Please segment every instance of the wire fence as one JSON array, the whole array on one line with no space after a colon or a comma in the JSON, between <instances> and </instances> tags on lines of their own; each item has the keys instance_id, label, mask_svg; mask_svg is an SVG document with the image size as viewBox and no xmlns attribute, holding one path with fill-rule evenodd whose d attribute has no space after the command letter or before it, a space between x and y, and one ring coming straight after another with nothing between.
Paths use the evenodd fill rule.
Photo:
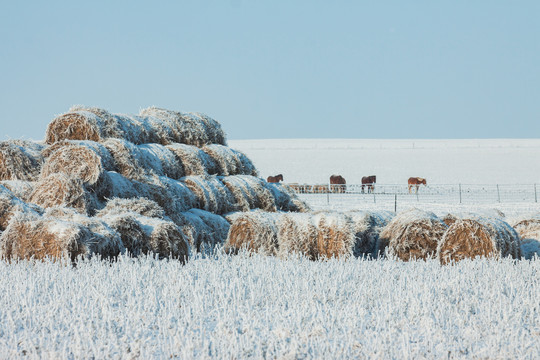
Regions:
<instances>
[{"instance_id":1,"label":"wire fence","mask_svg":"<svg viewBox=\"0 0 540 360\"><path fill-rule=\"evenodd\" d=\"M330 204L334 202L377 203L421 203L462 204L511 203L537 203L540 187L535 184L461 184L439 185L415 185L411 186L400 184L375 184L371 186L356 184L339 185L323 184L288 184L297 194L303 194L303 198L319 203L326 202Z\"/></svg>"}]
</instances>

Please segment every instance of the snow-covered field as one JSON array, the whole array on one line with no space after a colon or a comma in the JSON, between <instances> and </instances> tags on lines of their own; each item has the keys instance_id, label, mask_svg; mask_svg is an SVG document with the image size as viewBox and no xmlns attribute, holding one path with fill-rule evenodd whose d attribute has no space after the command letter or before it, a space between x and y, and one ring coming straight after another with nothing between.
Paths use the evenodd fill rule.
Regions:
<instances>
[{"instance_id":1,"label":"snow-covered field","mask_svg":"<svg viewBox=\"0 0 540 360\"><path fill-rule=\"evenodd\" d=\"M536 359L540 353L540 261L482 260L460 262L456 265L442 267L435 261L406 263L389 260L366 261L362 260L311 262L301 258L281 259L259 256L220 256L192 259L185 267L176 261L134 260L123 258L112 264L93 260L81 263L76 268L52 263L0 263L0 359L9 358L174 358L187 359L242 358L317 359L368 358L399 359L507 358ZM540 140L460 140L456 141L400 140L270 140L264 141L229 141L231 146L245 152L254 161L262 176L283 173L287 182L325 182L331 173L340 173L352 183L364 175L377 174L379 183L401 183L411 176L424 176L435 184L470 183L477 184L540 183ZM398 210L414 206L442 213L457 211L480 211L487 213L497 208L510 215L539 211L536 203L498 203L468 204L416 202L400 202ZM392 202L363 200L332 194L331 202L325 195L306 199L316 208L350 209L357 208L393 210Z\"/></svg>"}]
</instances>

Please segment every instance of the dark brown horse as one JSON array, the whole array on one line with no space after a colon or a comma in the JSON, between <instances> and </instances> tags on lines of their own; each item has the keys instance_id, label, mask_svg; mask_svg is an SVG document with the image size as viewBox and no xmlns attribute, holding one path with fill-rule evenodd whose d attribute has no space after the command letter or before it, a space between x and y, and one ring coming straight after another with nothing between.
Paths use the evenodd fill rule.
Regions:
<instances>
[{"instance_id":1,"label":"dark brown horse","mask_svg":"<svg viewBox=\"0 0 540 360\"><path fill-rule=\"evenodd\" d=\"M281 181L283 181L283 175L281 174L279 174L275 176L268 176L267 178L267 182L270 183L277 183Z\"/></svg>"},{"instance_id":2,"label":"dark brown horse","mask_svg":"<svg viewBox=\"0 0 540 360\"><path fill-rule=\"evenodd\" d=\"M426 179L418 177L410 177L408 180L408 189L410 194L413 187L415 187L415 193L418 193L418 189L421 184L425 185L427 184Z\"/></svg>"},{"instance_id":3,"label":"dark brown horse","mask_svg":"<svg viewBox=\"0 0 540 360\"><path fill-rule=\"evenodd\" d=\"M372 176L366 176L362 177L361 182L362 182L361 191L363 194L364 192L365 186L367 186L367 189L368 193L372 193L374 190L374 185L376 182L376 176L374 175L370 175Z\"/></svg>"},{"instance_id":4,"label":"dark brown horse","mask_svg":"<svg viewBox=\"0 0 540 360\"><path fill-rule=\"evenodd\" d=\"M332 175L330 178L330 190L335 193L345 193L346 189L346 180L340 175Z\"/></svg>"}]
</instances>

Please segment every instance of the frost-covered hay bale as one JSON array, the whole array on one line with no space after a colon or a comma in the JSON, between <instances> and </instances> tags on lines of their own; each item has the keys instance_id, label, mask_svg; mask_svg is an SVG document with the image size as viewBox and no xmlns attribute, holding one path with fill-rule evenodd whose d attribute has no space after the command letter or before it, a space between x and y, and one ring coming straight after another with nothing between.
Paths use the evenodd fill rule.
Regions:
<instances>
[{"instance_id":1,"label":"frost-covered hay bale","mask_svg":"<svg viewBox=\"0 0 540 360\"><path fill-rule=\"evenodd\" d=\"M438 245L448 227L444 222L433 213L415 209L411 209L397 215L382 231L379 238L379 251L383 252L384 248L388 245L388 254L396 257L404 261L416 259L426 259L434 256Z\"/></svg>"},{"instance_id":2,"label":"frost-covered hay bale","mask_svg":"<svg viewBox=\"0 0 540 360\"><path fill-rule=\"evenodd\" d=\"M440 219L448 226L449 226L453 225L458 219L458 216L449 213L447 214Z\"/></svg>"},{"instance_id":3,"label":"frost-covered hay bale","mask_svg":"<svg viewBox=\"0 0 540 360\"><path fill-rule=\"evenodd\" d=\"M115 198L108 201L104 208L97 212L96 216L103 217L118 215L132 212L142 216L159 218L162 219L166 216L163 208L159 206L156 202L146 198L140 197L141 198L125 199Z\"/></svg>"},{"instance_id":4,"label":"frost-covered hay bale","mask_svg":"<svg viewBox=\"0 0 540 360\"><path fill-rule=\"evenodd\" d=\"M264 185L264 181L258 178L248 175L238 175L234 176L227 176L220 179L233 195L238 209L244 211L248 211L251 209L260 209L271 212L277 211L275 200L271 192Z\"/></svg>"},{"instance_id":5,"label":"frost-covered hay bale","mask_svg":"<svg viewBox=\"0 0 540 360\"><path fill-rule=\"evenodd\" d=\"M342 213L332 212L319 213L314 216L314 221L317 225L316 256L320 258L345 258L350 257L353 253L355 242L355 235L352 224L349 218Z\"/></svg>"},{"instance_id":6,"label":"frost-covered hay bale","mask_svg":"<svg viewBox=\"0 0 540 360\"><path fill-rule=\"evenodd\" d=\"M248 175L257 176L258 174L253 164L246 155L238 151L222 145L214 144L203 146L202 150L218 165L218 173L225 176L234 175Z\"/></svg>"},{"instance_id":7,"label":"frost-covered hay bale","mask_svg":"<svg viewBox=\"0 0 540 360\"><path fill-rule=\"evenodd\" d=\"M516 231L522 239L533 239L540 240L540 212L535 214L531 214L512 219L508 222Z\"/></svg>"},{"instance_id":8,"label":"frost-covered hay bale","mask_svg":"<svg viewBox=\"0 0 540 360\"><path fill-rule=\"evenodd\" d=\"M258 210L253 211L236 213L230 227L224 249L228 253L235 253L244 248L251 252L256 252L268 255L277 255L278 251L278 223L282 213L277 213L265 212Z\"/></svg>"},{"instance_id":9,"label":"frost-covered hay bale","mask_svg":"<svg viewBox=\"0 0 540 360\"><path fill-rule=\"evenodd\" d=\"M0 184L9 190L17 197L23 201L27 202L35 186L35 182L20 180L6 180L4 181L0 181Z\"/></svg>"},{"instance_id":10,"label":"frost-covered hay bale","mask_svg":"<svg viewBox=\"0 0 540 360\"><path fill-rule=\"evenodd\" d=\"M197 208L218 214L222 214L237 210L234 203L234 198L231 193L223 183L215 176L189 176L181 179L195 195L197 199Z\"/></svg>"},{"instance_id":11,"label":"frost-covered hay bale","mask_svg":"<svg viewBox=\"0 0 540 360\"><path fill-rule=\"evenodd\" d=\"M158 142L165 145L176 142L194 145L198 145L198 142L192 143L194 139L192 134L190 134L191 128L183 119L180 113L175 111L154 107L150 107L140 111L139 115L145 117L159 138ZM195 140L199 140L196 137Z\"/></svg>"},{"instance_id":12,"label":"frost-covered hay bale","mask_svg":"<svg viewBox=\"0 0 540 360\"><path fill-rule=\"evenodd\" d=\"M111 171L115 170L115 164L111 154L109 150L102 144L94 141L86 140L63 140L55 143L42 150L41 153L45 160L58 150L62 148L69 147L84 147L93 152L100 158L102 165L105 170Z\"/></svg>"},{"instance_id":13,"label":"frost-covered hay bale","mask_svg":"<svg viewBox=\"0 0 540 360\"><path fill-rule=\"evenodd\" d=\"M165 177L159 177L159 182L164 189L166 190L169 201L169 206L177 212L187 211L193 208L197 207L198 202L198 198L193 192L184 182L177 180L172 179Z\"/></svg>"},{"instance_id":14,"label":"frost-covered hay bale","mask_svg":"<svg viewBox=\"0 0 540 360\"><path fill-rule=\"evenodd\" d=\"M355 234L355 244L353 250L353 255L357 257L368 256L375 258L381 255L378 248L380 232L391 220L395 215L393 212L387 211L352 211L346 213L352 222L353 230Z\"/></svg>"},{"instance_id":15,"label":"frost-covered hay bale","mask_svg":"<svg viewBox=\"0 0 540 360\"><path fill-rule=\"evenodd\" d=\"M113 257L118 255L121 249L115 246L119 240L118 236L112 238L114 245L110 243L111 239L92 231L87 227L72 221L69 221L27 213L16 213L9 225L0 238L0 257L11 259L43 259L47 257L55 259L69 259L73 261L80 255L87 257L97 254L107 257Z\"/></svg>"},{"instance_id":16,"label":"frost-covered hay bale","mask_svg":"<svg viewBox=\"0 0 540 360\"><path fill-rule=\"evenodd\" d=\"M143 157L137 146L130 142L120 139L107 139L103 144L108 150L113 158L115 171L124 176L130 179L139 179L147 176L149 171L148 164L141 162L143 161Z\"/></svg>"},{"instance_id":17,"label":"frost-covered hay bale","mask_svg":"<svg viewBox=\"0 0 540 360\"><path fill-rule=\"evenodd\" d=\"M230 225L224 217L199 209L192 209L187 212L181 213L187 221L185 225L190 226L192 232L189 237L195 246L196 250L203 253L210 254L213 252L216 247L221 247L225 242L229 231Z\"/></svg>"},{"instance_id":18,"label":"frost-covered hay bale","mask_svg":"<svg viewBox=\"0 0 540 360\"><path fill-rule=\"evenodd\" d=\"M187 237L175 223L169 220L142 216L137 216L136 218L142 226L142 229L146 235L146 238L148 242L147 246L150 252L157 254L161 258L171 258L180 260L183 262L188 260L189 253Z\"/></svg>"},{"instance_id":19,"label":"frost-covered hay bale","mask_svg":"<svg viewBox=\"0 0 540 360\"><path fill-rule=\"evenodd\" d=\"M0 231L5 230L14 214L18 212L27 213L33 213L38 214L43 211L39 207L28 204L17 197L8 189L5 187L0 185Z\"/></svg>"},{"instance_id":20,"label":"frost-covered hay bale","mask_svg":"<svg viewBox=\"0 0 540 360\"><path fill-rule=\"evenodd\" d=\"M44 208L57 206L70 207L74 208L82 213L91 214L98 206L97 199L85 188L82 180L74 178L62 173L54 173L38 181L28 201Z\"/></svg>"},{"instance_id":21,"label":"frost-covered hay bale","mask_svg":"<svg viewBox=\"0 0 540 360\"><path fill-rule=\"evenodd\" d=\"M174 153L166 147L160 144L145 144L137 146L142 159L141 160L142 165L153 170L158 176L166 176L173 179L179 179L185 175L182 163L178 161L178 160Z\"/></svg>"},{"instance_id":22,"label":"frost-covered hay bale","mask_svg":"<svg viewBox=\"0 0 540 360\"><path fill-rule=\"evenodd\" d=\"M138 256L149 252L147 236L142 227L142 224L138 221L136 217L129 213L116 213L107 217L103 217L103 221L106 222L109 227L118 233L123 245L126 249L127 253L132 256Z\"/></svg>"},{"instance_id":23,"label":"frost-covered hay bale","mask_svg":"<svg viewBox=\"0 0 540 360\"><path fill-rule=\"evenodd\" d=\"M199 148L194 146L184 144L174 143L166 146L169 150L173 152L182 166L186 176L201 175L219 175L219 167L211 157Z\"/></svg>"},{"instance_id":24,"label":"frost-covered hay bale","mask_svg":"<svg viewBox=\"0 0 540 360\"><path fill-rule=\"evenodd\" d=\"M136 182L129 179L116 172L106 172L106 176L108 179L109 187L106 192L103 193L102 196L109 199L114 198L121 198L125 199L136 198L141 196L138 190L135 185Z\"/></svg>"},{"instance_id":25,"label":"frost-covered hay bale","mask_svg":"<svg viewBox=\"0 0 540 360\"><path fill-rule=\"evenodd\" d=\"M515 230L509 225L500 219L490 218L475 217L466 219L459 219L452 225L448 229L438 244L437 255L442 264L446 264L453 261L459 261L466 258L485 257L503 257L510 256L514 258L519 258L520 254L519 237Z\"/></svg>"},{"instance_id":26,"label":"frost-covered hay bale","mask_svg":"<svg viewBox=\"0 0 540 360\"><path fill-rule=\"evenodd\" d=\"M286 185L279 183L270 183L266 182L265 187L270 190L275 200L275 203L278 211L293 212L307 212L311 211L309 205L300 199L294 191L293 189Z\"/></svg>"},{"instance_id":27,"label":"frost-covered hay bale","mask_svg":"<svg viewBox=\"0 0 540 360\"><path fill-rule=\"evenodd\" d=\"M294 213L286 213L280 217L278 225L278 255L283 258L286 258L289 254L296 253L302 254L312 260L317 259L317 249L318 231L314 216L310 214Z\"/></svg>"},{"instance_id":28,"label":"frost-covered hay bale","mask_svg":"<svg viewBox=\"0 0 540 360\"><path fill-rule=\"evenodd\" d=\"M0 180L18 180L33 181L37 180L43 162L43 158L40 152L46 147L43 145L35 142L24 140L9 140L0 142Z\"/></svg>"},{"instance_id":29,"label":"frost-covered hay bale","mask_svg":"<svg viewBox=\"0 0 540 360\"><path fill-rule=\"evenodd\" d=\"M221 124L214 119L203 113L195 112L185 113L181 114L185 117L188 115L193 116L197 118L201 121L204 126L208 140L210 143L223 145L227 145L226 139L226 135L221 126Z\"/></svg>"},{"instance_id":30,"label":"frost-covered hay bale","mask_svg":"<svg viewBox=\"0 0 540 360\"><path fill-rule=\"evenodd\" d=\"M52 144L58 141L69 139L74 140L85 140L100 141L109 136L106 132L107 127L103 119L88 111L76 111L74 112L69 112L58 116L49 123L46 132L46 136L45 140L47 144Z\"/></svg>"}]
</instances>

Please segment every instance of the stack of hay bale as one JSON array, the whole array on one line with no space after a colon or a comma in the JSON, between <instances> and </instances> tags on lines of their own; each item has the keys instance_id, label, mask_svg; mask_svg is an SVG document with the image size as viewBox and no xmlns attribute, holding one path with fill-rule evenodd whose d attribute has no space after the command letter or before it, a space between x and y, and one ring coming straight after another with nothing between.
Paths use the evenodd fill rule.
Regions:
<instances>
[{"instance_id":1,"label":"stack of hay bale","mask_svg":"<svg viewBox=\"0 0 540 360\"><path fill-rule=\"evenodd\" d=\"M7 141L0 143L0 258L42 258L47 256L71 258L96 254L110 258L127 251L132 255L152 253L162 257L171 257L183 260L195 251L212 251L213 247L224 243L230 228L224 214L261 209L270 212L299 212L310 210L291 190L280 184L271 184L259 178L256 168L246 155L227 146L225 134L218 122L201 113L183 113L152 107L141 111L139 115L112 114L103 109L78 106L57 117L48 126L44 144L28 141Z\"/></svg>"}]
</instances>

